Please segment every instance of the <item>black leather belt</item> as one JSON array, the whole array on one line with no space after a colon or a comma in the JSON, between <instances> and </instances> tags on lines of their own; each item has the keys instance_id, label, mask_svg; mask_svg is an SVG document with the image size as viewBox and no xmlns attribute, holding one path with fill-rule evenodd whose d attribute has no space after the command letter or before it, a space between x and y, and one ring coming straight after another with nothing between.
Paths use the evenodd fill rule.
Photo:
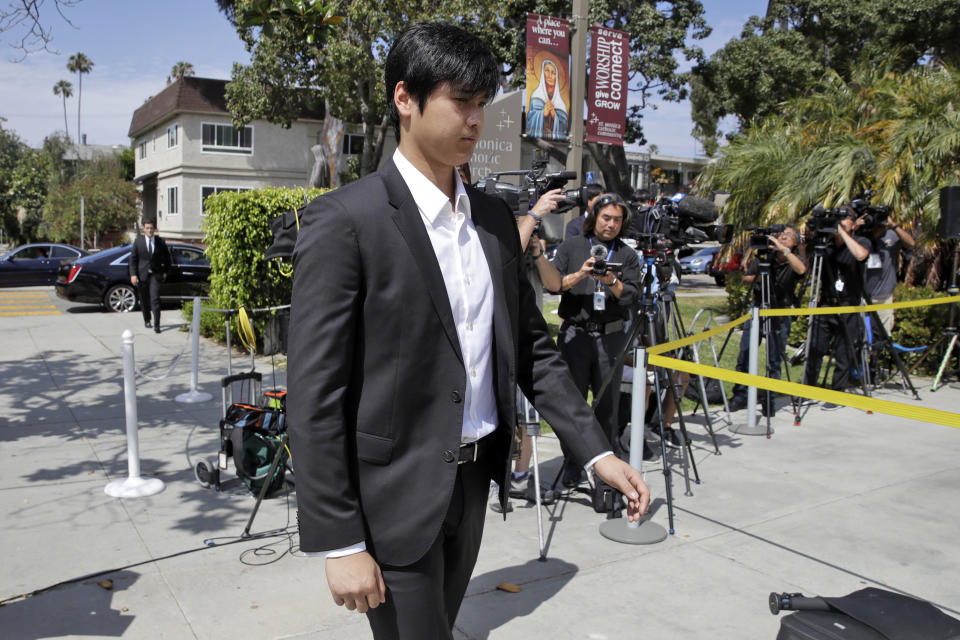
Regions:
<instances>
[{"instance_id":1,"label":"black leather belt","mask_svg":"<svg viewBox=\"0 0 960 640\"><path fill-rule=\"evenodd\" d=\"M575 322L567 321L572 325L583 329L589 333L595 333L605 335L618 332L622 332L626 323L622 320L616 320L605 323L590 321Z\"/></svg>"},{"instance_id":2,"label":"black leather belt","mask_svg":"<svg viewBox=\"0 0 960 640\"><path fill-rule=\"evenodd\" d=\"M467 443L461 443L459 450L459 454L458 465L475 462L482 457L493 442L492 436L485 436L479 440Z\"/></svg>"}]
</instances>

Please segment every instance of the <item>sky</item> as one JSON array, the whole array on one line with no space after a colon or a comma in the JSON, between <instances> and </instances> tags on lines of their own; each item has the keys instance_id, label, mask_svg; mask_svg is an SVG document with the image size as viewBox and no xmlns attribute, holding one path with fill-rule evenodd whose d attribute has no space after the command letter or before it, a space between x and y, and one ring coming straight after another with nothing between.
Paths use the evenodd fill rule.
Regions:
<instances>
[{"instance_id":1,"label":"sky","mask_svg":"<svg viewBox=\"0 0 960 640\"><path fill-rule=\"evenodd\" d=\"M16 132L26 143L37 148L46 136L64 128L63 99L53 94L53 87L60 79L72 82L74 94L67 101L67 119L70 135L76 137L78 77L65 69L69 56L81 51L95 63L92 72L82 78L81 126L89 144L129 145L128 131L133 111L166 86L166 79L176 61L191 62L198 77L230 79L233 62L249 63L249 56L233 28L211 0L83 0L64 11L70 25L57 14L50 0L41 7L43 23L52 28L51 50L32 53L18 63L19 51L10 47L12 33L0 33L0 117L7 118L2 127ZM657 146L661 154L696 156L701 149L691 136L690 103L655 103L658 107L644 112L644 129L649 143ZM763 14L768 0L704 0L707 22L714 29L710 37L698 42L708 55L739 34L748 16ZM4 6L13 0L0 0Z\"/></svg>"}]
</instances>

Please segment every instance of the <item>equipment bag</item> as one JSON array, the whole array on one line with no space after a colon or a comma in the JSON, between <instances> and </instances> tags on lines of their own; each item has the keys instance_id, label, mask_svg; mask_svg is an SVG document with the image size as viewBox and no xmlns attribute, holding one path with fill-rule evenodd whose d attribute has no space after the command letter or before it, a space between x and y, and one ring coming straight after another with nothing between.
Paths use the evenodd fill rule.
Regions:
<instances>
[{"instance_id":1,"label":"equipment bag","mask_svg":"<svg viewBox=\"0 0 960 640\"><path fill-rule=\"evenodd\" d=\"M238 475L254 495L259 495L264 483L269 482L266 497L270 497L282 488L284 483L287 454L282 438L258 429L249 428L245 429L234 429L230 434L235 467ZM266 479L278 449L282 449L281 457L272 478Z\"/></svg>"},{"instance_id":2,"label":"equipment bag","mask_svg":"<svg viewBox=\"0 0 960 640\"><path fill-rule=\"evenodd\" d=\"M595 512L608 514L615 513L613 517L617 517L619 512L623 508L623 503L622 499L623 495L620 491L610 486L598 477L594 476L594 484L591 496L591 501Z\"/></svg>"}]
</instances>

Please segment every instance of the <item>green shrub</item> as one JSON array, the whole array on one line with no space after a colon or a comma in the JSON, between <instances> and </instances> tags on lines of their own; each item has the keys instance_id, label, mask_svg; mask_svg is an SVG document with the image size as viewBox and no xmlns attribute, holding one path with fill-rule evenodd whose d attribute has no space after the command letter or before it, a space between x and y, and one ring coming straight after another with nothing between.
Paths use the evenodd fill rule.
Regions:
<instances>
[{"instance_id":1,"label":"green shrub","mask_svg":"<svg viewBox=\"0 0 960 640\"><path fill-rule=\"evenodd\" d=\"M727 294L727 303L726 314L733 320L749 312L752 301L752 286L743 283L743 276L742 272L732 272L725 275L725 290Z\"/></svg>"},{"instance_id":2,"label":"green shrub","mask_svg":"<svg viewBox=\"0 0 960 640\"><path fill-rule=\"evenodd\" d=\"M268 221L288 210L296 209L325 191L314 189L269 187L240 193L222 192L205 200L206 214L203 227L211 268L209 300L203 306L224 309L236 309L242 306L248 310L289 304L293 278L284 276L273 262L268 263L262 258L273 240ZM205 310L201 315L201 334L220 340L225 340L224 314ZM262 349L262 337L271 314L251 314L251 319L258 343L258 349ZM231 322L232 343L239 344L238 318L233 316ZM182 311L188 320L192 319L192 304L188 303Z\"/></svg>"},{"instance_id":3,"label":"green shrub","mask_svg":"<svg viewBox=\"0 0 960 640\"><path fill-rule=\"evenodd\" d=\"M906 347L914 347L924 345L931 347L942 335L948 323L950 304L942 304L895 310L895 323L892 335L894 341ZM901 283L897 285L894 294L894 302L942 297L946 297L948 293L936 291L928 287L910 287ZM934 374L939 364L940 354L934 353L926 356L922 364L918 369L918 373Z\"/></svg>"}]
</instances>

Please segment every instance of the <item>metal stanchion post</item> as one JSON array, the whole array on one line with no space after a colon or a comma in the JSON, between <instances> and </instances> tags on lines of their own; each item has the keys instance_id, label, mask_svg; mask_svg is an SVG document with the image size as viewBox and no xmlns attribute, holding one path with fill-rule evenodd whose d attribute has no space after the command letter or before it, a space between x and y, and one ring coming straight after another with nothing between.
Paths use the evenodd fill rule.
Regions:
<instances>
[{"instance_id":1,"label":"metal stanchion post","mask_svg":"<svg viewBox=\"0 0 960 640\"><path fill-rule=\"evenodd\" d=\"M634 352L634 373L632 385L629 462L635 469L641 469L645 426L646 402L646 385L647 379L646 370L647 356L646 349L638 346ZM625 518L618 518L604 521L599 527L601 535L611 540L623 543L641 545L662 542L667 536L666 528L649 520L652 514L648 513L639 522L630 522Z\"/></svg>"},{"instance_id":2,"label":"metal stanchion post","mask_svg":"<svg viewBox=\"0 0 960 640\"><path fill-rule=\"evenodd\" d=\"M201 310L201 301L199 297L193 298L193 314L191 327L192 337L192 357L191 380L191 388L189 392L176 396L176 401L183 403L197 403L209 401L213 395L198 390L199 344L199 337Z\"/></svg>"},{"instance_id":3,"label":"metal stanchion post","mask_svg":"<svg viewBox=\"0 0 960 640\"><path fill-rule=\"evenodd\" d=\"M758 426L756 416L757 394L757 387L749 386L747 390L747 422L746 426L736 425L730 426L730 431L742 435L768 435L768 428ZM754 306L752 310L750 331L749 335L750 343L748 372L752 375L758 375L760 322L758 306Z\"/></svg>"},{"instance_id":4,"label":"metal stanchion post","mask_svg":"<svg viewBox=\"0 0 960 640\"><path fill-rule=\"evenodd\" d=\"M135 372L134 349L134 336L130 330L125 330L122 335L122 346L124 377L124 390L128 463L128 477L124 480L115 480L108 483L104 489L105 493L111 497L128 498L150 496L163 491L164 483L159 479L141 477L140 472Z\"/></svg>"}]
</instances>

